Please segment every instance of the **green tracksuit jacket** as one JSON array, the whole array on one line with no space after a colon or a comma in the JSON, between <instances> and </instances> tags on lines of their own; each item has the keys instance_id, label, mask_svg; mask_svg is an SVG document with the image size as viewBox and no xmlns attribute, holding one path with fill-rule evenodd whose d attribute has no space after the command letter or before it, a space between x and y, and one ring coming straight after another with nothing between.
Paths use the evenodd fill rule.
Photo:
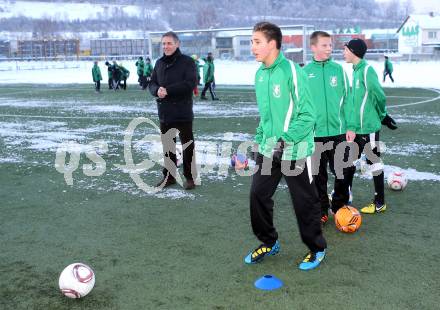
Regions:
<instances>
[{"instance_id":1,"label":"green tracksuit jacket","mask_svg":"<svg viewBox=\"0 0 440 310\"><path fill-rule=\"evenodd\" d=\"M102 77L100 69L98 65L94 65L92 69L92 77L94 82L96 82L102 80Z\"/></svg>"},{"instance_id":2,"label":"green tracksuit jacket","mask_svg":"<svg viewBox=\"0 0 440 310\"><path fill-rule=\"evenodd\" d=\"M153 71L153 67L150 62L146 62L144 66L144 70L143 72L144 76L149 77L151 76Z\"/></svg>"},{"instance_id":3,"label":"green tracksuit jacket","mask_svg":"<svg viewBox=\"0 0 440 310\"><path fill-rule=\"evenodd\" d=\"M322 62L314 60L305 67L304 70L308 76L310 89L317 114L316 116L317 120L315 130L315 137L327 137L339 135L346 133L346 115L350 112L348 108L351 103L349 89L349 79L341 66L330 59Z\"/></svg>"},{"instance_id":4,"label":"green tracksuit jacket","mask_svg":"<svg viewBox=\"0 0 440 310\"><path fill-rule=\"evenodd\" d=\"M214 75L215 67L213 62L206 59L204 59L205 63L203 67L204 82L205 84L214 81Z\"/></svg>"},{"instance_id":5,"label":"green tracksuit jacket","mask_svg":"<svg viewBox=\"0 0 440 310\"><path fill-rule=\"evenodd\" d=\"M393 73L393 66L391 62L391 61L388 60L390 59L386 59L385 62L384 67L384 71L386 72Z\"/></svg>"},{"instance_id":6,"label":"green tracksuit jacket","mask_svg":"<svg viewBox=\"0 0 440 310\"><path fill-rule=\"evenodd\" d=\"M121 65L119 65L119 69L121 73L121 79L124 80L128 79L129 75L130 75L130 71Z\"/></svg>"},{"instance_id":7,"label":"green tracksuit jacket","mask_svg":"<svg viewBox=\"0 0 440 310\"><path fill-rule=\"evenodd\" d=\"M272 151L280 137L286 144L283 155L283 160L297 160L310 156L314 150L314 128L316 119L314 106L311 97L307 77L303 70L296 64L286 59L280 51L279 56L271 66L267 67L263 64L258 70L255 77L255 85L257 102L260 116L260 120L259 125L256 131L255 141L259 146L259 152L267 157L272 157Z\"/></svg>"},{"instance_id":8,"label":"green tracksuit jacket","mask_svg":"<svg viewBox=\"0 0 440 310\"><path fill-rule=\"evenodd\" d=\"M353 131L357 134L368 134L376 132L381 129L381 122L384 118L386 114L386 97L378 79L376 72L365 60L361 60L357 65L353 66L352 101L352 108L351 117L348 118L347 123L347 129Z\"/></svg>"},{"instance_id":9,"label":"green tracksuit jacket","mask_svg":"<svg viewBox=\"0 0 440 310\"><path fill-rule=\"evenodd\" d=\"M143 60L139 59L138 60L135 64L137 68L137 75L139 76L143 75L144 69L145 64Z\"/></svg>"}]
</instances>

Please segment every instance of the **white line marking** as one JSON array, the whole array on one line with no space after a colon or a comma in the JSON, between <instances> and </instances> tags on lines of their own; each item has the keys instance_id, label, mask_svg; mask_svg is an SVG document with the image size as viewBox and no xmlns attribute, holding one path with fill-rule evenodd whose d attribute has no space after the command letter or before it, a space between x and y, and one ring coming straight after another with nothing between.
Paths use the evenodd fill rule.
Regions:
<instances>
[{"instance_id":1,"label":"white line marking","mask_svg":"<svg viewBox=\"0 0 440 310\"><path fill-rule=\"evenodd\" d=\"M392 105L388 106L387 104L387 109L392 108L398 107L411 106L430 102L435 101L440 99L440 90L434 89L428 89L435 92L439 95L437 97L430 99L417 102L405 104L396 105Z\"/></svg>"}]
</instances>

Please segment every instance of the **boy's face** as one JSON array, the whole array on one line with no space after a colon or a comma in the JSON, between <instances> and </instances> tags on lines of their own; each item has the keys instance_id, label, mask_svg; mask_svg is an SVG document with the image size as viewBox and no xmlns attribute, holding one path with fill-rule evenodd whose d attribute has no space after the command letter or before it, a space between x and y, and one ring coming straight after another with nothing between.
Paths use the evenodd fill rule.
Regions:
<instances>
[{"instance_id":1,"label":"boy's face","mask_svg":"<svg viewBox=\"0 0 440 310\"><path fill-rule=\"evenodd\" d=\"M332 41L330 37L318 37L317 40L316 44L311 44L311 49L314 55L315 60L320 61L324 61L330 58L332 53Z\"/></svg>"},{"instance_id":2,"label":"boy's face","mask_svg":"<svg viewBox=\"0 0 440 310\"><path fill-rule=\"evenodd\" d=\"M276 42L275 40L267 41L267 39L263 33L259 31L253 33L251 41L252 45L251 49L253 54L258 62L263 62L264 64L266 59L267 60L269 56L274 49L276 49Z\"/></svg>"},{"instance_id":3,"label":"boy's face","mask_svg":"<svg viewBox=\"0 0 440 310\"><path fill-rule=\"evenodd\" d=\"M344 55L344 60L348 63L354 63L356 57L357 59L357 56L352 53L347 47L346 45L344 48L343 57Z\"/></svg>"}]
</instances>

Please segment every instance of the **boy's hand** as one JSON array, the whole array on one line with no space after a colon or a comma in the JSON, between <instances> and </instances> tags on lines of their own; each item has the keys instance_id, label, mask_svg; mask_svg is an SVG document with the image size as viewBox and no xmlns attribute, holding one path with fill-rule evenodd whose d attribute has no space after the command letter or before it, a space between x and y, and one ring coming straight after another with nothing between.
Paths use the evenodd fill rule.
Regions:
<instances>
[{"instance_id":1,"label":"boy's hand","mask_svg":"<svg viewBox=\"0 0 440 310\"><path fill-rule=\"evenodd\" d=\"M351 131L347 131L346 134L346 138L347 142L353 142L356 136L355 132Z\"/></svg>"}]
</instances>

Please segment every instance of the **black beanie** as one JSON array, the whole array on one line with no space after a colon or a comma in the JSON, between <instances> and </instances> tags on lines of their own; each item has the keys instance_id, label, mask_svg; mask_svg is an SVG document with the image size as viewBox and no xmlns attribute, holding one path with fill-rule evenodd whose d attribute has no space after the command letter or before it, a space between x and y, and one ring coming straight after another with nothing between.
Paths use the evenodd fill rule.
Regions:
<instances>
[{"instance_id":1,"label":"black beanie","mask_svg":"<svg viewBox=\"0 0 440 310\"><path fill-rule=\"evenodd\" d=\"M366 43L361 39L357 38L349 41L345 46L355 55L360 58L363 58L367 50L367 48Z\"/></svg>"}]
</instances>

